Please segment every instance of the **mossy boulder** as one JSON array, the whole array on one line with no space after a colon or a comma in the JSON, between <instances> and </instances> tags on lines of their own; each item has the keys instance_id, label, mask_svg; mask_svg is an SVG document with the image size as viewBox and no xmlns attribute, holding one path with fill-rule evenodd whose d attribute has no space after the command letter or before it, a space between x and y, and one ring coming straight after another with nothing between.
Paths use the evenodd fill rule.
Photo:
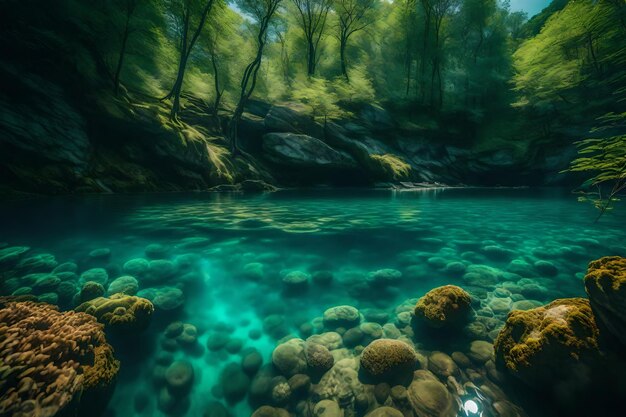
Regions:
<instances>
[{"instance_id":1,"label":"mossy boulder","mask_svg":"<svg viewBox=\"0 0 626 417\"><path fill-rule=\"evenodd\" d=\"M620 257L604 257L589 264L588 272L584 279L585 287L590 300L591 306L600 325L603 326L619 340L622 344L626 345L626 258Z\"/></svg>"},{"instance_id":2,"label":"mossy boulder","mask_svg":"<svg viewBox=\"0 0 626 417\"><path fill-rule=\"evenodd\" d=\"M453 417L457 415L457 402L447 389L445 385L440 382L435 375L428 371L422 370L417 370L414 375L413 380L407 389L407 395L409 402L414 414L421 417Z\"/></svg>"},{"instance_id":3,"label":"mossy boulder","mask_svg":"<svg viewBox=\"0 0 626 417\"><path fill-rule=\"evenodd\" d=\"M330 308L325 311L323 315L324 326L330 329L335 329L339 327L351 328L359 324L361 320L359 310L354 307L347 305L343 305Z\"/></svg>"},{"instance_id":4,"label":"mossy boulder","mask_svg":"<svg viewBox=\"0 0 626 417\"><path fill-rule=\"evenodd\" d=\"M419 299L415 307L414 312L416 319L430 327L438 329L442 328L459 327L467 323L470 319L472 315L471 298L467 292L458 286L447 285L431 290Z\"/></svg>"},{"instance_id":5,"label":"mossy boulder","mask_svg":"<svg viewBox=\"0 0 626 417\"><path fill-rule=\"evenodd\" d=\"M145 329L150 323L154 308L150 301L139 297L125 295L120 293L112 295L108 298L103 297L99 297L79 305L75 310L81 312L87 313L95 317L102 323L109 328L119 331L130 332L137 332Z\"/></svg>"},{"instance_id":6,"label":"mossy boulder","mask_svg":"<svg viewBox=\"0 0 626 417\"><path fill-rule=\"evenodd\" d=\"M499 334L494 344L497 367L533 387L551 386L559 381L563 381L576 377L572 374L586 367L591 368L601 356L598 347L598 339L599 331L589 301L582 298L573 298L569 299L560 299L541 307L525 311L518 310L510 312L504 327Z\"/></svg>"},{"instance_id":7,"label":"mossy boulder","mask_svg":"<svg viewBox=\"0 0 626 417\"><path fill-rule=\"evenodd\" d=\"M363 380L367 382L372 382L377 383L386 382L392 385L407 385L410 381L417 362L417 355L414 349L408 344L399 340L389 339L378 339L367 346L363 351L361 355L361 365Z\"/></svg>"}]
</instances>

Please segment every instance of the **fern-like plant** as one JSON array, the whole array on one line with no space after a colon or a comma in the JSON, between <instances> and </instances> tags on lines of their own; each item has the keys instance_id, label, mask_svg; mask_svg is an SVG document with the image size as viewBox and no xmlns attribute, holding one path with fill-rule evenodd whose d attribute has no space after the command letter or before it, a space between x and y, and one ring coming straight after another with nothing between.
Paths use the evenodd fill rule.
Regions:
<instances>
[{"instance_id":1,"label":"fern-like plant","mask_svg":"<svg viewBox=\"0 0 626 417\"><path fill-rule=\"evenodd\" d=\"M583 172L588 173L592 176L583 185L579 201L592 203L600 211L596 221L604 214L613 208L614 203L618 201L626 187L626 112L624 113L610 113L600 118L600 125L591 131L598 137L585 139L577 143L579 157L572 162L570 166L565 172Z\"/></svg>"}]
</instances>

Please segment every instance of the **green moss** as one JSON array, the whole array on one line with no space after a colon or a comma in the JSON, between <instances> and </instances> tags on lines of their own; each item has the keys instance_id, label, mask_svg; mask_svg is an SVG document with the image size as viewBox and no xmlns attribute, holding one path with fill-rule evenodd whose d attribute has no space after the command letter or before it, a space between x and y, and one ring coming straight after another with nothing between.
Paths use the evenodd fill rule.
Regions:
<instances>
[{"instance_id":1,"label":"green moss","mask_svg":"<svg viewBox=\"0 0 626 417\"><path fill-rule=\"evenodd\" d=\"M377 163L385 174L392 178L397 180L407 178L410 174L411 170L411 166L405 162L399 157L395 155L391 154L387 154L379 155L374 154L369 157Z\"/></svg>"}]
</instances>

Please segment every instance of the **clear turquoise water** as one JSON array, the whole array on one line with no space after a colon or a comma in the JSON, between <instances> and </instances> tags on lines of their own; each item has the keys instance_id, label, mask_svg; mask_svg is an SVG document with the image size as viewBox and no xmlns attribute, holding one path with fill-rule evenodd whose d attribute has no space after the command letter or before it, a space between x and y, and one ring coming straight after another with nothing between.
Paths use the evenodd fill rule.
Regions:
<instances>
[{"instance_id":1,"label":"clear turquoise water","mask_svg":"<svg viewBox=\"0 0 626 417\"><path fill-rule=\"evenodd\" d=\"M133 416L135 398L140 392L151 400L140 415L163 416L156 406L157 391L152 382L164 326L175 319L194 324L200 332L198 352L177 351L175 356L192 360L196 373L188 416L201 415L225 365L242 360L239 353L211 352L204 348L214 326L225 322L246 348L255 347L268 359L279 335L299 334L301 323L309 323L331 306L350 303L363 311L382 310L395 320L395 307L442 284L458 284L476 296L478 309L490 309L501 322L514 301L532 300L538 304L562 297L585 296L581 279L589 260L608 255L626 255L626 212L617 210L594 224L595 210L565 190L493 189L451 189L411 192L331 190L325 191L285 191L264 195L220 194L118 195L29 200L3 203L0 210L0 242L31 247L31 253L51 253L58 262L74 261L80 272L97 266L108 269L109 281L123 274L123 264L130 259L145 257L145 247L157 243L168 248L162 258L171 260L176 270L168 277L140 281L140 295L150 296L149 288L180 287L184 294L184 305L175 312L158 311L140 343L116 341L123 368L110 407L115 416ZM294 294L286 290L281 278L295 270L313 274L317 271L331 271L335 279L329 288L310 283L306 291ZM386 289L373 289L368 282L368 273L388 267L402 272L402 279ZM91 259L88 253L97 248L110 248L111 258L104 260ZM273 333L262 325L269 315L283 324ZM250 415L250 408L244 400L231 408L240 416ZM247 334L254 329L264 332L259 340L251 340ZM497 333L497 327L485 331L484 338L489 340Z\"/></svg>"}]
</instances>

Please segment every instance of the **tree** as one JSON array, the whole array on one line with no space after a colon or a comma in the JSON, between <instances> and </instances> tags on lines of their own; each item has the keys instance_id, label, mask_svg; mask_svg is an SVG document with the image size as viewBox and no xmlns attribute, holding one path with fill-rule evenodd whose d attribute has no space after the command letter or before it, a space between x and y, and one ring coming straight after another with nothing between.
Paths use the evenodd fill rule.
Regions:
<instances>
[{"instance_id":1,"label":"tree","mask_svg":"<svg viewBox=\"0 0 626 417\"><path fill-rule=\"evenodd\" d=\"M596 221L611 208L626 188L626 113L617 114L610 113L600 118L601 125L591 132L600 134L600 137L590 138L578 142L578 151L580 156L572 162L568 172L583 172L593 174L586 182L579 201L592 203L599 211ZM609 133L605 136L601 134Z\"/></svg>"},{"instance_id":2,"label":"tree","mask_svg":"<svg viewBox=\"0 0 626 417\"><path fill-rule=\"evenodd\" d=\"M349 81L347 66L346 50L349 38L354 34L364 29L372 23L374 18L373 13L375 4L375 0L336 0L334 4L334 9L339 21L339 33L338 37L340 44L340 59L342 75Z\"/></svg>"},{"instance_id":3,"label":"tree","mask_svg":"<svg viewBox=\"0 0 626 417\"><path fill-rule=\"evenodd\" d=\"M304 35L307 47L307 75L312 77L315 73L317 62L318 47L323 36L329 11L332 4L332 0L292 0L299 14L299 24Z\"/></svg>"},{"instance_id":4,"label":"tree","mask_svg":"<svg viewBox=\"0 0 626 417\"><path fill-rule=\"evenodd\" d=\"M245 68L241 81L239 99L229 124L229 136L231 143L231 152L234 157L239 153L238 144L238 127L246 104L253 92L257 83L257 79L263 56L264 49L266 45L268 36L268 29L275 14L282 0L241 0L238 4L243 11L250 14L254 18L257 27L256 46L256 53L253 59Z\"/></svg>"},{"instance_id":5,"label":"tree","mask_svg":"<svg viewBox=\"0 0 626 417\"><path fill-rule=\"evenodd\" d=\"M171 90L162 100L172 99L173 101L170 116L171 120L176 120L180 109L180 98L186 69L192 51L202 31L215 0L169 0L170 10L173 14L179 33L179 52L180 54L176 79Z\"/></svg>"},{"instance_id":6,"label":"tree","mask_svg":"<svg viewBox=\"0 0 626 417\"><path fill-rule=\"evenodd\" d=\"M442 34L442 29L444 20L449 14L457 6L458 0L433 0L429 2L431 7L431 11L434 35L434 39L433 50L431 55L432 63L431 75L430 94L431 105L435 106L440 109L443 104L443 93L442 74L443 48L445 40Z\"/></svg>"},{"instance_id":7,"label":"tree","mask_svg":"<svg viewBox=\"0 0 626 417\"><path fill-rule=\"evenodd\" d=\"M138 0L125 0L123 5L125 14L125 22L122 37L121 45L117 64L114 76L114 90L116 95L119 93L120 78L126 53L128 39L132 30L131 23L132 18L138 4Z\"/></svg>"}]
</instances>

